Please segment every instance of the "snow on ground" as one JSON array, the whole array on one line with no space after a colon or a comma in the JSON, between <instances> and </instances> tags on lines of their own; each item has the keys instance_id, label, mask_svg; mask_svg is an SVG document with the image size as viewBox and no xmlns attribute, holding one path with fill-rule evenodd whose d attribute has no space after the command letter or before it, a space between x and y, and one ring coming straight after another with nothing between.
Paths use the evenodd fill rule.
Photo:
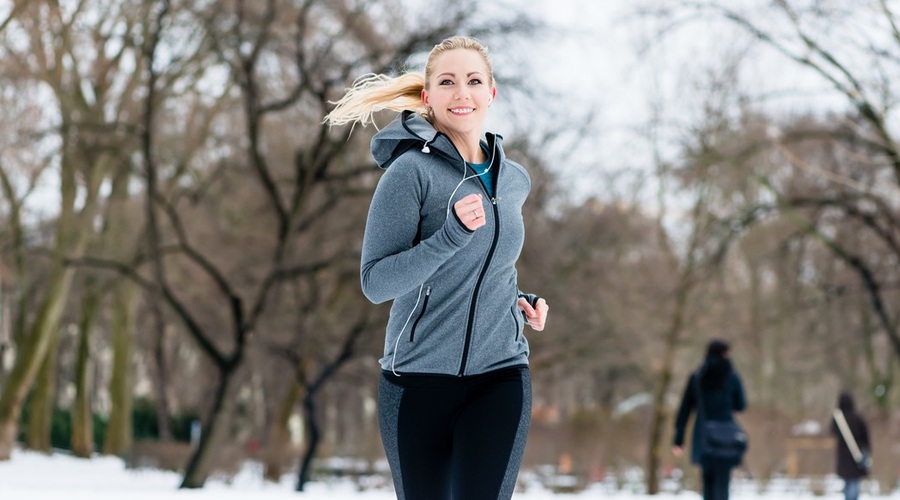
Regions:
<instances>
[{"instance_id":1,"label":"snow on ground","mask_svg":"<svg viewBox=\"0 0 900 500\"><path fill-rule=\"evenodd\" d=\"M177 488L181 478L177 473L150 469L128 469L121 459L100 456L90 460L79 459L63 454L46 455L16 450L10 461L0 462L0 499L7 500L280 500L393 500L396 496L389 490L359 492L350 482L313 483L302 493L293 491L293 477L289 476L279 484L263 483L259 469L251 465L227 482L223 479L211 478L205 488L197 490L181 490ZM802 482L773 482L766 492L760 493L754 484L737 480L733 484L731 498L735 500L761 499L766 500L794 500L798 499L841 500L840 481L832 478L827 484L828 494L816 496L808 492L808 486ZM701 496L694 492L666 493L654 497L623 491L617 491L599 484L577 494L554 494L536 485L527 487L527 491L515 494L513 500L583 500L600 498L614 500L699 500ZM876 496L864 493L862 498L889 498L900 499L900 491L888 496Z\"/></svg>"}]
</instances>

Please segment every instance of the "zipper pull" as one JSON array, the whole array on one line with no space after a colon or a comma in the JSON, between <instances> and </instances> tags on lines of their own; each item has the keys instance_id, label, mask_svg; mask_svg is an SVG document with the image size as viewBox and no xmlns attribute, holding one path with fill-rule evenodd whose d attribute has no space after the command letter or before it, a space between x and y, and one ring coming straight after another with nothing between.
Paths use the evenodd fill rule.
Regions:
<instances>
[{"instance_id":1,"label":"zipper pull","mask_svg":"<svg viewBox=\"0 0 900 500\"><path fill-rule=\"evenodd\" d=\"M426 297L430 295L431 289L432 289L431 286L427 286L425 290L425 295Z\"/></svg>"},{"instance_id":2,"label":"zipper pull","mask_svg":"<svg viewBox=\"0 0 900 500\"><path fill-rule=\"evenodd\" d=\"M500 200L500 197L496 196L492 198L491 197L491 202L493 205L497 205Z\"/></svg>"}]
</instances>

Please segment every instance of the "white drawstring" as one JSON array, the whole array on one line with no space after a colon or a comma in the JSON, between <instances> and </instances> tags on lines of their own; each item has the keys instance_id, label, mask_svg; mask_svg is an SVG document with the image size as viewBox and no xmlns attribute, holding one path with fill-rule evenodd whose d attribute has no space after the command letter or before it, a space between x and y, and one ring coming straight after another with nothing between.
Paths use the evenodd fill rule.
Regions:
<instances>
[{"instance_id":1,"label":"white drawstring","mask_svg":"<svg viewBox=\"0 0 900 500\"><path fill-rule=\"evenodd\" d=\"M399 342L403 335L403 333L410 320L412 316L415 312L420 299L424 283L420 287L415 304L414 305L396 340L393 353L391 365L391 370L394 375L399 377L400 376L395 370L395 366L397 351L399 346Z\"/></svg>"}]
</instances>

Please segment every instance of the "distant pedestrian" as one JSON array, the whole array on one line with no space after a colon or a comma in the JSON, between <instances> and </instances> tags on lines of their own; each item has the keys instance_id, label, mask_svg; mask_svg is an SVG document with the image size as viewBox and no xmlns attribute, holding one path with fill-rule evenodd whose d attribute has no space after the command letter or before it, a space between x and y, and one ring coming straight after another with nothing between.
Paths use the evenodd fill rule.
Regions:
<instances>
[{"instance_id":1,"label":"distant pedestrian","mask_svg":"<svg viewBox=\"0 0 900 500\"><path fill-rule=\"evenodd\" d=\"M871 450L867 425L864 419L855 409L854 401L850 393L842 392L839 396L837 408L832 419L831 432L836 438L836 474L843 479L845 484L844 490L845 500L855 500L859 498L862 478L868 476L868 458Z\"/></svg>"},{"instance_id":2,"label":"distant pedestrian","mask_svg":"<svg viewBox=\"0 0 900 500\"><path fill-rule=\"evenodd\" d=\"M497 90L487 49L476 39L456 35L434 46L427 59L424 74L410 71L395 77L380 75L359 80L326 119L331 125L370 123L374 112L387 109L402 113L373 137L371 148L374 158L383 171L371 203L361 248L361 277L363 292L374 303L393 301L386 332L379 393L379 426L399 500L489 500L512 498L530 424L531 387L525 326L543 331L549 308L545 299L518 289L516 265L526 236L522 208L531 189L531 178L524 168L505 156L501 136L482 131Z\"/></svg>"},{"instance_id":3,"label":"distant pedestrian","mask_svg":"<svg viewBox=\"0 0 900 500\"><path fill-rule=\"evenodd\" d=\"M689 376L675 421L675 425L673 453L677 456L682 456L686 427L691 413L697 410L693 431L691 455L691 462L701 467L703 490L703 499L708 500L728 500L731 470L740 463L734 460L717 458L713 459L703 456L700 444L701 430L705 421L733 421L733 414L744 410L746 406L745 395L741 379L729 359L730 349L729 344L723 340L715 339L708 343L706 357L700 368Z\"/></svg>"}]
</instances>

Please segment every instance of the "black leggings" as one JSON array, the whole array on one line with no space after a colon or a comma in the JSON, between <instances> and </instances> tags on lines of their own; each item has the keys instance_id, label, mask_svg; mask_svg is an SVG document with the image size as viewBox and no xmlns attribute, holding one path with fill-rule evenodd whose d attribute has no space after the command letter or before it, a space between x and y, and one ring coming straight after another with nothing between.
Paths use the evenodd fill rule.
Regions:
<instances>
[{"instance_id":1,"label":"black leggings","mask_svg":"<svg viewBox=\"0 0 900 500\"><path fill-rule=\"evenodd\" d=\"M714 464L712 465L706 465L702 467L703 489L703 500L728 500L729 496L729 490L732 466L727 464Z\"/></svg>"},{"instance_id":2,"label":"black leggings","mask_svg":"<svg viewBox=\"0 0 900 500\"><path fill-rule=\"evenodd\" d=\"M478 375L463 377L382 373L379 390L379 421L382 440L392 473L398 500L488 500L509 499L513 494L530 421L531 403L530 373L527 367L513 367Z\"/></svg>"}]
</instances>

